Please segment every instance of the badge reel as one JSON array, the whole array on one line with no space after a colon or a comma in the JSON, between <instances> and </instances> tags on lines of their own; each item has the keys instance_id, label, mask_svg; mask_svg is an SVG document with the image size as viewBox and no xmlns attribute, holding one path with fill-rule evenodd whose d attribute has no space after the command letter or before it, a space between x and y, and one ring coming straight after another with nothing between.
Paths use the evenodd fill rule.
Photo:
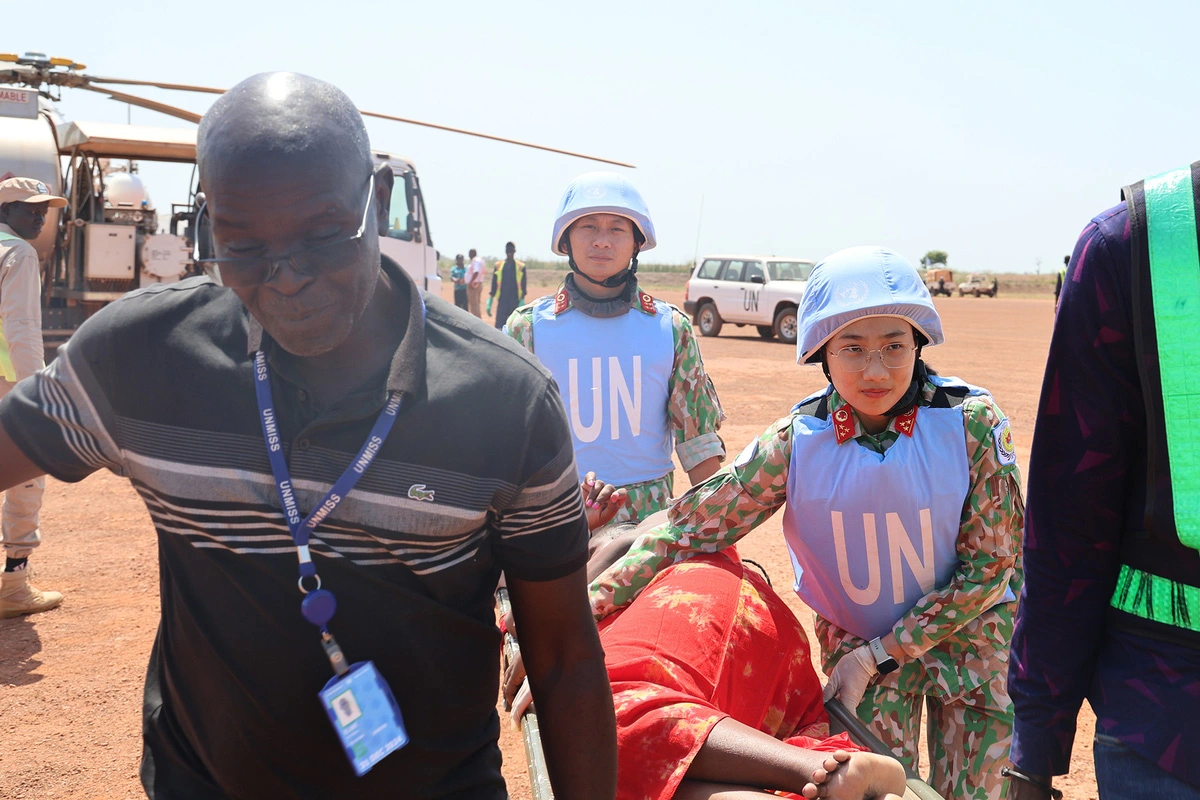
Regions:
<instances>
[{"instance_id":1,"label":"badge reel","mask_svg":"<svg viewBox=\"0 0 1200 800\"><path fill-rule=\"evenodd\" d=\"M319 693L320 698L332 725L357 775L361 777L387 755L405 746L409 740L398 705L389 687L370 660L348 666L344 653L326 627L336 611L336 600L332 592L319 588L306 594L301 606L302 613L306 620L320 628L322 645L336 673Z\"/></svg>"}]
</instances>

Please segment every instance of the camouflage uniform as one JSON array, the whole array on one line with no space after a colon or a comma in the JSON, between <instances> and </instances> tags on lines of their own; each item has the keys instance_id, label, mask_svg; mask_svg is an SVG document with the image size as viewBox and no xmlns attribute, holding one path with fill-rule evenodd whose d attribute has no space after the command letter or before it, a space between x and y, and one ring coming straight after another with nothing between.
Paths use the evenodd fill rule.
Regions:
<instances>
[{"instance_id":1,"label":"camouflage uniform","mask_svg":"<svg viewBox=\"0 0 1200 800\"><path fill-rule=\"evenodd\" d=\"M1024 514L1017 464L1001 464L994 434L1004 417L990 396L968 397L963 405L970 488L963 506L957 550L960 563L950 583L932 590L896 622L893 632L907 656L899 670L881 678L868 691L856 712L905 764L916 766L922 705L927 702L932 785L947 798L1000 800L1005 790L999 771L1011 738L1012 706L1006 691L1007 665L1015 603L1000 603L1008 588L1018 595L1023 581L1020 553ZM786 501L793 415L775 422L727 468L682 496L670 510L669 522L644 535L626 557L600 576L591 586L593 607L599 619L631 601L657 572L698 552L712 552L731 545L776 512ZM864 641L818 616L816 627L825 672ZM867 433L853 414L855 443L883 453L899 436L892 423L877 436ZM829 402L831 415L847 404L833 391ZM923 402L931 400L935 387L926 384Z\"/></svg>"},{"instance_id":2,"label":"camouflage uniform","mask_svg":"<svg viewBox=\"0 0 1200 800\"><path fill-rule=\"evenodd\" d=\"M725 416L711 380L705 370L690 320L678 309L671 305L673 342L675 355L669 386L668 414L674 434L675 452L685 472L714 456L724 459L725 447L717 432ZM615 518L615 522L636 521L668 507L673 495L673 472L656 479L627 486L628 500ZM533 352L533 310L536 300L517 309L508 319L504 332ZM555 297L566 297L566 306L586 310L587 300L581 301L569 278ZM640 302L635 282L627 300L614 301L631 308Z\"/></svg>"}]
</instances>

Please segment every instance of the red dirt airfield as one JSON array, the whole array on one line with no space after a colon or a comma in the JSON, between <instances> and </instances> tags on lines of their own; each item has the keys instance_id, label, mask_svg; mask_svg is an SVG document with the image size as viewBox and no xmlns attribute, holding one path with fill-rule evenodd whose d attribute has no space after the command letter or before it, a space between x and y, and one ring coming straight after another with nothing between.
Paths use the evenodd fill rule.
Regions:
<instances>
[{"instance_id":1,"label":"red dirt airfield","mask_svg":"<svg viewBox=\"0 0 1200 800\"><path fill-rule=\"evenodd\" d=\"M33 557L36 585L66 593L62 608L37 616L0 621L0 707L2 711L0 762L4 797L43 800L143 797L138 777L143 677L159 614L155 533L142 503L127 482L104 471L74 486L49 479L42 517L43 544ZM1012 422L1020 465L1027 465L1042 374L1052 326L1052 297L938 298L948 342L926 352L927 361L940 372L989 388ZM729 417L721 432L731 456L806 395L827 383L819 369L797 367L794 348L760 338L753 327L726 326L720 337L701 339L702 355ZM740 545L742 554L764 565L778 589L811 632L811 615L789 591L792 577L777 515ZM1097 797L1090 756L1094 717L1086 705L1079 724L1070 779L1056 782L1072 800ZM501 739L510 791L514 798L530 798L521 739L505 722ZM676 280L660 289L650 274L643 283L652 294L682 306L683 294ZM554 290L551 286L531 287L530 297ZM679 492L687 486L686 474L677 469Z\"/></svg>"}]
</instances>

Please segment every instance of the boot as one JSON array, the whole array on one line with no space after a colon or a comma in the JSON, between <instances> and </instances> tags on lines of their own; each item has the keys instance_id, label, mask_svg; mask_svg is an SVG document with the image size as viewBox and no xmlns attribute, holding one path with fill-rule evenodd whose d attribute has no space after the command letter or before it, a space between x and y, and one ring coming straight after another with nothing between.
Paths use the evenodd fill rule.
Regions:
<instances>
[{"instance_id":1,"label":"boot","mask_svg":"<svg viewBox=\"0 0 1200 800\"><path fill-rule=\"evenodd\" d=\"M58 592L39 590L29 585L29 569L23 569L18 571L0 573L0 618L9 618L51 610L59 605L63 599L63 595Z\"/></svg>"}]
</instances>

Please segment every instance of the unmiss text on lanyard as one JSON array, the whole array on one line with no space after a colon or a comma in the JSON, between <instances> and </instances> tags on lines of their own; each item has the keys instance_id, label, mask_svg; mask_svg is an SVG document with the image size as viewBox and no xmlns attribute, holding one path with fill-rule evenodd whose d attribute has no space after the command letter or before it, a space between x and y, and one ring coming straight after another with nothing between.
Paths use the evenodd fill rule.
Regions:
<instances>
[{"instance_id":1,"label":"unmiss text on lanyard","mask_svg":"<svg viewBox=\"0 0 1200 800\"><path fill-rule=\"evenodd\" d=\"M320 630L321 642L336 674L319 694L329 717L357 774L361 776L385 756L407 744L408 739L397 704L389 687L371 661L350 665L327 627L338 606L333 593L323 587L310 553L309 542L313 531L331 515L358 482L379 452L395 423L402 404L403 395L391 393L358 455L313 510L302 520L283 450L277 415L274 408L269 369L264 352L259 350L254 357L255 389L267 452L286 522L296 547L299 563L298 587L303 596L301 612L305 619Z\"/></svg>"}]
</instances>

